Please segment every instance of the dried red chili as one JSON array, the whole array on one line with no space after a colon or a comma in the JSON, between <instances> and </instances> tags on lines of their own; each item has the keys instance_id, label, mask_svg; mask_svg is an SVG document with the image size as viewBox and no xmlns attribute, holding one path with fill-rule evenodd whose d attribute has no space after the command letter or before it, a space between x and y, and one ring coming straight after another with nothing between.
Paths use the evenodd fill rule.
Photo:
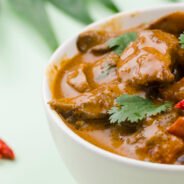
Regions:
<instances>
[{"instance_id":1,"label":"dried red chili","mask_svg":"<svg viewBox=\"0 0 184 184\"><path fill-rule=\"evenodd\" d=\"M176 108L183 110L184 110L184 100L182 100L176 104L175 107Z\"/></svg>"},{"instance_id":2,"label":"dried red chili","mask_svg":"<svg viewBox=\"0 0 184 184\"><path fill-rule=\"evenodd\" d=\"M14 160L15 156L13 151L1 138L0 141L0 158L9 159Z\"/></svg>"}]
</instances>

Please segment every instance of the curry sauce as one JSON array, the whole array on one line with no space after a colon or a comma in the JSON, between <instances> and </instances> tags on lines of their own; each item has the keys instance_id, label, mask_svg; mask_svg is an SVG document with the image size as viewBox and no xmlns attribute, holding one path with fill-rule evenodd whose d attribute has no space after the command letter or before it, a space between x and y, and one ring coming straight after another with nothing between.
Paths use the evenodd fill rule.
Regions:
<instances>
[{"instance_id":1,"label":"curry sauce","mask_svg":"<svg viewBox=\"0 0 184 184\"><path fill-rule=\"evenodd\" d=\"M119 46L110 47L108 42L121 36L131 32L131 30L110 33L105 30L93 30L83 33L79 36L76 44L79 51L77 55L72 58L68 59L58 72L53 84L52 99L49 103L53 109L57 111L62 117L67 125L77 134L86 140L99 147L109 151L127 157L152 162L171 164L184 164L184 122L181 121L181 117L184 117L183 109L175 105L184 99L184 49L180 46L179 36L184 30L184 25L179 23L184 20L184 13L177 12L152 23L141 29L139 28L133 30L137 35L136 39L131 41L124 47L120 42L120 54L116 52ZM172 102L172 108L154 115L147 116L137 123L131 123L127 120L120 123L111 123L108 111L113 107L119 108L116 98L124 94L135 95L144 99L148 99L152 102L161 104L167 101ZM175 26L174 30L171 26Z\"/></svg>"}]
</instances>

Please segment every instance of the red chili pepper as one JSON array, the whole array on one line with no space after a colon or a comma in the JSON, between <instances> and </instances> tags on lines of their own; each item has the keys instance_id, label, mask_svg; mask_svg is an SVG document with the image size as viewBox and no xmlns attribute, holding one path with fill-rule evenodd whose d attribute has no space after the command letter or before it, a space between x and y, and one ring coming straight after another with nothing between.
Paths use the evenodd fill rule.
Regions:
<instances>
[{"instance_id":1,"label":"red chili pepper","mask_svg":"<svg viewBox=\"0 0 184 184\"><path fill-rule=\"evenodd\" d=\"M176 108L183 110L184 110L184 100L182 100L176 104L175 107Z\"/></svg>"},{"instance_id":2,"label":"red chili pepper","mask_svg":"<svg viewBox=\"0 0 184 184\"><path fill-rule=\"evenodd\" d=\"M0 140L0 158L8 159L13 160L15 159L15 156L13 151L1 138Z\"/></svg>"}]
</instances>

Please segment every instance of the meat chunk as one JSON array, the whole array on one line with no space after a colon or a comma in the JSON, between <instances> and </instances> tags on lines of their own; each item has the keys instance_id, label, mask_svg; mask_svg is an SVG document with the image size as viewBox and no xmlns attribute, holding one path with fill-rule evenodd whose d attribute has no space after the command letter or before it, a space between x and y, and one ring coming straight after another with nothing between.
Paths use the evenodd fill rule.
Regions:
<instances>
[{"instance_id":1,"label":"meat chunk","mask_svg":"<svg viewBox=\"0 0 184 184\"><path fill-rule=\"evenodd\" d=\"M108 35L105 31L99 30L91 30L93 31L88 31L81 34L79 36L77 40L77 47L80 52L86 52L91 48L96 45L100 44L106 41L108 37Z\"/></svg>"},{"instance_id":2,"label":"meat chunk","mask_svg":"<svg viewBox=\"0 0 184 184\"><path fill-rule=\"evenodd\" d=\"M103 118L107 116L107 111L113 106L115 102L114 99L124 93L132 94L139 93L139 92L131 88L126 87L122 87L118 82L114 82L112 83L107 85L103 85L89 92L84 93L76 97L72 98L66 98L56 99L51 101L50 104L52 108L66 117L68 116L72 116L76 119L96 119Z\"/></svg>"},{"instance_id":3,"label":"meat chunk","mask_svg":"<svg viewBox=\"0 0 184 184\"><path fill-rule=\"evenodd\" d=\"M87 90L88 88L89 90L89 85L84 71L85 67L85 65L83 64L81 64L78 69L73 71L68 75L67 79L67 83L75 89L80 92L83 92Z\"/></svg>"},{"instance_id":4,"label":"meat chunk","mask_svg":"<svg viewBox=\"0 0 184 184\"><path fill-rule=\"evenodd\" d=\"M157 115L154 117L150 117L145 121L144 126L144 127L137 132L138 135L141 134L143 138L143 139L138 142L137 145L137 150L136 150L140 157L140 159L149 161L153 162L164 163L174 163L180 153L184 151L184 145L183 140L167 132L167 127L171 125L170 124L176 120L178 116L178 112L174 110L170 110L170 111Z\"/></svg>"},{"instance_id":5,"label":"meat chunk","mask_svg":"<svg viewBox=\"0 0 184 184\"><path fill-rule=\"evenodd\" d=\"M145 146L138 151L142 153L143 156L145 154L149 156L149 160L153 162L164 163L173 163L176 159L179 153L184 150L184 145L182 140L174 136L160 131L159 133L159 130L156 134L151 137L145 142Z\"/></svg>"},{"instance_id":6,"label":"meat chunk","mask_svg":"<svg viewBox=\"0 0 184 184\"><path fill-rule=\"evenodd\" d=\"M135 85L143 85L145 86L151 83L168 83L174 81L174 74L173 76L172 71L175 61L174 57L176 54L178 46L178 41L176 37L168 33L158 30L144 30L146 31L139 32L137 40L129 45L121 55L121 60L118 64L118 75L122 82L124 82Z\"/></svg>"},{"instance_id":7,"label":"meat chunk","mask_svg":"<svg viewBox=\"0 0 184 184\"><path fill-rule=\"evenodd\" d=\"M105 43L95 46L91 49L91 52L96 55L104 54L105 53L110 51L111 49L106 42Z\"/></svg>"},{"instance_id":8,"label":"meat chunk","mask_svg":"<svg viewBox=\"0 0 184 184\"><path fill-rule=\"evenodd\" d=\"M183 71L184 65L184 49L183 48L179 48L177 56L177 61L180 66L182 69Z\"/></svg>"},{"instance_id":9,"label":"meat chunk","mask_svg":"<svg viewBox=\"0 0 184 184\"><path fill-rule=\"evenodd\" d=\"M107 85L113 81L117 80L117 71L116 73L117 67L116 68L118 61L119 63L120 58L119 56L113 53L109 53L111 54L106 55L95 62L92 66L88 68L88 75L89 81L91 84L95 84L92 86L97 87L102 84L107 84Z\"/></svg>"},{"instance_id":10,"label":"meat chunk","mask_svg":"<svg viewBox=\"0 0 184 184\"><path fill-rule=\"evenodd\" d=\"M183 152L184 150L184 144L182 140L182 139L168 133L166 130L170 123L175 121L176 120L178 116L178 112L174 110L172 110L161 114L159 114L153 117L149 117L143 122L142 126L138 128L136 132L126 137L122 136L124 140L124 144L122 149L126 150L125 153L126 156L130 156L138 159L152 162L163 163L171 163L175 162L179 154Z\"/></svg>"},{"instance_id":11,"label":"meat chunk","mask_svg":"<svg viewBox=\"0 0 184 184\"><path fill-rule=\"evenodd\" d=\"M167 87L160 89L161 96L165 99L167 100L171 100L176 101L176 102L181 100L184 99L184 78L181 79L181 80L171 85L168 85Z\"/></svg>"},{"instance_id":12,"label":"meat chunk","mask_svg":"<svg viewBox=\"0 0 184 184\"><path fill-rule=\"evenodd\" d=\"M91 119L102 118L106 116L108 110L112 107L114 103L114 99L121 94L121 90L119 88L117 84L113 84L109 85L105 85L93 90L94 91L83 93L83 94L73 98L62 98L58 100L52 100L50 103L51 107L57 111L63 114L70 114L76 118L89 119Z\"/></svg>"},{"instance_id":13,"label":"meat chunk","mask_svg":"<svg viewBox=\"0 0 184 184\"><path fill-rule=\"evenodd\" d=\"M177 35L175 36L179 36L179 34L183 32L184 28L183 19L184 21L184 13L182 12L177 12L166 16L155 22L149 26L149 29L159 29L166 32L173 34Z\"/></svg>"}]
</instances>

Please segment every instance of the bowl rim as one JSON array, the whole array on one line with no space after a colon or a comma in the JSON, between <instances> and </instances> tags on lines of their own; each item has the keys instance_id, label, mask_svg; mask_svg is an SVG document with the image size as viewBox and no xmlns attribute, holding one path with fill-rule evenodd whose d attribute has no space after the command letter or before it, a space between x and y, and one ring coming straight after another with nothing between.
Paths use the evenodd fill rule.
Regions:
<instances>
[{"instance_id":1,"label":"bowl rim","mask_svg":"<svg viewBox=\"0 0 184 184\"><path fill-rule=\"evenodd\" d=\"M60 54L65 47L70 44L73 44L73 42L79 34L85 31L95 27L108 21L112 19L117 18L120 16L128 16L135 13L145 13L150 11L165 10L172 10L175 8L180 8L182 7L184 12L184 3L169 3L166 5L161 5L149 8L145 8L127 11L121 12L101 20L95 22L87 26L74 36L67 40L61 45L59 46L55 52L54 52L46 65L43 79L42 88L43 99L44 107L47 113L53 120L56 125L76 143L79 144L90 151L112 161L113 161L117 162L121 164L125 164L134 167L141 168L149 170L164 171L172 172L175 171L179 171L183 172L184 170L184 165L180 165L164 164L148 162L125 157L119 155L105 150L93 144L82 138L74 132L69 128L55 111L51 109L48 103L49 99L50 98L46 71L50 63L53 63ZM175 11L179 11L181 10L177 10Z\"/></svg>"}]
</instances>

